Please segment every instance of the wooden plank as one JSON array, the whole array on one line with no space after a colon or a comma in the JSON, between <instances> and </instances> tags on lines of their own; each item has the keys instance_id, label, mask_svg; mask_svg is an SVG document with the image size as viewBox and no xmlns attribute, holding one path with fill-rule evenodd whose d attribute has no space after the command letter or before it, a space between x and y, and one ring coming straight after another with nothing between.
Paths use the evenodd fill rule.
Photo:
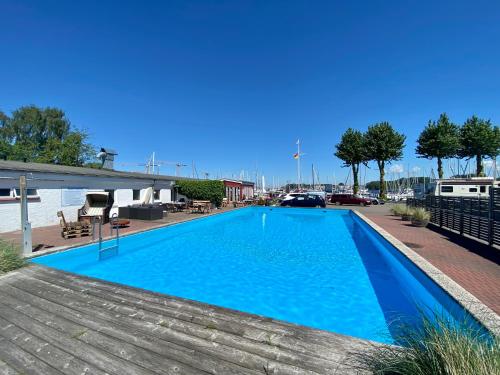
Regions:
<instances>
[{"instance_id":1,"label":"wooden plank","mask_svg":"<svg viewBox=\"0 0 500 375\"><path fill-rule=\"evenodd\" d=\"M7 370L16 369L16 374L35 375L48 375L50 374L57 375L62 373L37 358L26 352L8 340L0 336L0 360L8 364Z\"/></svg>"},{"instance_id":2,"label":"wooden plank","mask_svg":"<svg viewBox=\"0 0 500 375\"><path fill-rule=\"evenodd\" d=\"M257 371L235 365L230 361L231 363L226 364L224 358L219 358L209 350L212 344L216 349L217 346L208 342L207 342L201 347L204 352L209 352L206 354L203 352L201 356L199 351L192 351L195 353L192 355L192 359L203 360L203 365L207 364L207 358L210 359L210 355L213 355L213 360L216 365L215 367L217 371L210 372L216 374L256 374L261 373L262 368ZM131 333L130 337L135 341L133 341L136 345L139 337L147 335L142 335L143 331L139 331L127 325L122 328L127 330ZM103 319L109 324L112 321L120 321L115 317L110 320ZM79 320L82 315L76 311L72 311L72 314L78 315ZM4 289L8 290L8 288L15 289L6 284ZM17 292L28 294L23 291L19 290ZM263 358L262 365L266 364L266 362ZM182 342L176 342L181 347ZM31 297L38 298L35 295ZM190 344L188 340L184 344L186 343ZM95 313L91 314L95 317ZM100 317L100 314L96 315ZM220 349L224 351L224 348ZM230 351L228 351L229 355Z\"/></svg>"},{"instance_id":3,"label":"wooden plank","mask_svg":"<svg viewBox=\"0 0 500 375\"><path fill-rule=\"evenodd\" d=\"M184 363L192 362L195 366L199 362L203 362L203 365L209 364L210 366L201 368L210 373L237 373L241 371L241 368L235 368L216 361L210 362L210 358L201 353L191 350L160 340L153 338L131 330L124 330L121 326L98 319L94 316L79 313L75 311L26 293L18 291L19 300L25 301L27 295L30 302L36 301L35 305L40 305L44 310L41 310L32 306L24 306L24 310L28 312L32 318L36 320L43 319L46 310L50 314L60 314L70 321L74 321L108 335L133 344L161 355L167 358L174 358Z\"/></svg>"},{"instance_id":4,"label":"wooden plank","mask_svg":"<svg viewBox=\"0 0 500 375\"><path fill-rule=\"evenodd\" d=\"M38 275L45 274L50 275L53 280L68 281L77 290L84 291L99 290L108 295L114 294L120 298L129 298L137 301L141 304L162 307L168 307L194 315L198 314L229 321L239 324L243 327L251 327L263 330L268 333L281 335L305 342L309 345L317 345L330 350L337 348L343 351L367 347L366 342L354 338L325 331L306 328L290 323L255 315L184 299L147 291L118 284L106 282L91 278L76 275L40 266L22 269L22 272Z\"/></svg>"},{"instance_id":5,"label":"wooden plank","mask_svg":"<svg viewBox=\"0 0 500 375\"><path fill-rule=\"evenodd\" d=\"M0 375L17 375L20 373L12 367L10 366L6 363L0 360Z\"/></svg>"},{"instance_id":6,"label":"wooden plank","mask_svg":"<svg viewBox=\"0 0 500 375\"><path fill-rule=\"evenodd\" d=\"M89 314L97 314L102 318L109 320L119 319L122 324L128 325L131 329L143 331L172 342L192 346L201 351L207 351L225 360L244 367L255 370L261 370L267 363L270 369L278 369L290 374L315 373L311 370L304 370L297 364L298 358L289 355L286 359L290 362L278 361L272 358L267 358L240 348L243 346L249 350L257 350L270 356L276 355L278 348L273 347L265 348L264 346L250 345L243 338L235 339L229 335L214 330L198 328L187 324L176 324L175 329L170 327L171 322L167 320L153 322L142 320L142 315L129 316L123 313L117 313L115 306L108 304L108 308L97 303L89 306L86 302L94 302L90 300L85 302L77 300L75 296L66 295L62 292L58 293L49 290L50 284L41 285L42 281L25 278L16 287L44 298ZM303 365L315 366L307 363Z\"/></svg>"},{"instance_id":7,"label":"wooden plank","mask_svg":"<svg viewBox=\"0 0 500 375\"><path fill-rule=\"evenodd\" d=\"M30 318L42 322L50 322L51 327L57 329L62 333L73 337L95 347L102 349L107 352L147 368L154 372L161 374L178 374L180 372L184 374L201 374L205 372L195 370L178 362L136 347L128 342L115 340L105 335L93 331L84 326L73 323L64 319L57 319L58 317L41 310L25 304L22 309L15 305L16 300L9 295L4 294L0 294L2 301L12 308L22 312ZM98 372L92 369L93 374Z\"/></svg>"},{"instance_id":8,"label":"wooden plank","mask_svg":"<svg viewBox=\"0 0 500 375\"><path fill-rule=\"evenodd\" d=\"M182 307L173 308L163 305L158 305L146 303L140 300L124 295L118 295L94 288L82 290L82 288L67 280L55 279L37 274L43 281L51 281L57 285L77 291L84 294L96 297L103 302L107 301L118 304L124 305L130 308L139 309L139 311L133 310L126 313L137 314L142 314L150 312L156 315L150 322L155 322L165 317L183 321L187 324L196 324L202 327L216 327L217 330L241 336L257 342L275 346L281 349L287 349L296 353L310 356L314 353L314 358L306 358L327 367L328 363L321 363L323 359L337 363L344 356L335 356L330 345L329 348L299 339L292 336L261 329L248 325L241 324L241 320L237 321L223 319L209 315L188 313L184 312ZM283 354L278 355L283 358Z\"/></svg>"},{"instance_id":9,"label":"wooden plank","mask_svg":"<svg viewBox=\"0 0 500 375\"><path fill-rule=\"evenodd\" d=\"M60 371L61 373L71 375L79 375L87 372L98 375L103 375L106 373L82 361L70 354L52 345L44 340L33 335L12 323L0 317L0 336L10 341L30 354ZM6 303L3 297L1 302Z\"/></svg>"},{"instance_id":10,"label":"wooden plank","mask_svg":"<svg viewBox=\"0 0 500 375\"><path fill-rule=\"evenodd\" d=\"M0 316L16 325L20 326L31 333L39 337L44 337L50 343L60 348L64 348L82 360L109 373L119 375L149 375L154 373L146 369L99 350L81 341L74 337L69 337L50 327L50 321L43 324L28 318L24 315L4 304L0 305Z\"/></svg>"},{"instance_id":11,"label":"wooden plank","mask_svg":"<svg viewBox=\"0 0 500 375\"><path fill-rule=\"evenodd\" d=\"M204 372L219 374L225 374L242 373L242 368L225 364L223 361L217 361L201 353L191 350L156 339L152 338L116 324L110 324L93 316L78 313L78 312L15 289L6 284L3 289L4 294L0 292L6 303L12 303L10 299L5 297L8 292L15 294L18 301L28 302L33 305L24 305L23 309L33 320L44 321L48 318L53 317L51 322L53 327L60 330L65 330L64 326L60 326L60 321L54 318L54 314L63 315L69 321L74 321L83 325L87 328L93 329L109 336L117 338L122 341L132 343L137 346L157 354L167 359L173 359L177 361L191 365L191 368L197 367ZM73 331L79 335L79 339L87 339L89 344L91 340L82 335L88 331L83 328L77 328ZM118 344L115 346L119 349L122 345ZM44 310L39 308L33 306L41 306ZM99 346L94 340L93 344ZM183 370L182 365L179 369ZM12 298L10 294L8 296Z\"/></svg>"}]
</instances>

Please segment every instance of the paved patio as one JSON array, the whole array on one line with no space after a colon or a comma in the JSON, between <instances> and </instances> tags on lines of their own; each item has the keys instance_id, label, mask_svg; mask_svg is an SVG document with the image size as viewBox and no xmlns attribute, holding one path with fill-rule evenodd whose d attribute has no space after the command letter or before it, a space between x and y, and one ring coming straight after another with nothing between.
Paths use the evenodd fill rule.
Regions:
<instances>
[{"instance_id":1,"label":"paved patio","mask_svg":"<svg viewBox=\"0 0 500 375\"><path fill-rule=\"evenodd\" d=\"M363 207L348 207L358 210L416 252L471 293L498 314L500 314L500 251L497 249L472 239L467 238L430 224L427 228L416 228L407 222L403 222L400 218L390 215L390 205L383 206Z\"/></svg>"}]
</instances>

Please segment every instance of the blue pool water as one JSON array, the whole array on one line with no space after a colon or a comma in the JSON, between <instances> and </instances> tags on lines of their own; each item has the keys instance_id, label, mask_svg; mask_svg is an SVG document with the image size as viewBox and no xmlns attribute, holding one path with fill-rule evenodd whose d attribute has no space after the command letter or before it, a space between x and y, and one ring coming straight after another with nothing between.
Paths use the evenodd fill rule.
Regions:
<instances>
[{"instance_id":1,"label":"blue pool water","mask_svg":"<svg viewBox=\"0 0 500 375\"><path fill-rule=\"evenodd\" d=\"M97 245L91 245L37 258L32 262L79 274L275 318L308 326L391 344L397 335L397 325L391 323L401 318L415 325L414 319L422 307L434 309L459 319L463 311L456 302L351 211L339 210L251 207L121 238L118 255L99 261Z\"/></svg>"}]
</instances>

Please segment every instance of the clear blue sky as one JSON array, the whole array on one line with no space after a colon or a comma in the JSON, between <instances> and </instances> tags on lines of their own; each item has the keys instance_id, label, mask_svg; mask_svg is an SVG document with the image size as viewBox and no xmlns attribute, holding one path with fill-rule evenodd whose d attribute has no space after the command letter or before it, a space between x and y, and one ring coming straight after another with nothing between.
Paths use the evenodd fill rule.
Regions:
<instances>
[{"instance_id":1,"label":"clear blue sky","mask_svg":"<svg viewBox=\"0 0 500 375\"><path fill-rule=\"evenodd\" d=\"M256 166L268 179L295 180L296 170L293 155L297 138L303 142L303 173L309 178L310 164L314 163L323 179L331 180L335 172L338 182L345 178L347 171L333 155L334 145L347 127L362 129L375 122L388 121L408 136L403 164L405 169L419 166L428 173L434 164L414 157L415 139L427 121L445 111L459 124L473 113L500 123L500 1L219 1L135 1L40 1L0 0L0 108L7 113L22 105L56 106L62 108L75 126L86 129L95 145L115 148L119 153L118 162L144 162L153 150L161 160L196 162L197 170L236 176L243 169L252 173ZM372 165L367 180L377 177L376 167ZM174 168L164 168L163 172L173 174Z\"/></svg>"}]
</instances>

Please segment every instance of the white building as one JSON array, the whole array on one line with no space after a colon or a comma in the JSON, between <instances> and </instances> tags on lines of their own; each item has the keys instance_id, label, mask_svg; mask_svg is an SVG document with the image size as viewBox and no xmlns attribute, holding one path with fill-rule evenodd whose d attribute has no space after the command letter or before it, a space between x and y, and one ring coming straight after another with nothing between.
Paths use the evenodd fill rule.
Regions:
<instances>
[{"instance_id":1,"label":"white building","mask_svg":"<svg viewBox=\"0 0 500 375\"><path fill-rule=\"evenodd\" d=\"M20 176L26 176L28 188L28 216L33 228L59 224L58 211L63 211L67 220L77 221L77 210L83 206L86 193L90 191L107 191L115 199L110 215L118 211L118 207L142 203L147 189L153 187L155 202L167 203L171 201L175 182L178 177L119 171L35 163L29 163L14 161L0 161L0 233L19 230L21 225L20 213L19 182Z\"/></svg>"}]
</instances>

